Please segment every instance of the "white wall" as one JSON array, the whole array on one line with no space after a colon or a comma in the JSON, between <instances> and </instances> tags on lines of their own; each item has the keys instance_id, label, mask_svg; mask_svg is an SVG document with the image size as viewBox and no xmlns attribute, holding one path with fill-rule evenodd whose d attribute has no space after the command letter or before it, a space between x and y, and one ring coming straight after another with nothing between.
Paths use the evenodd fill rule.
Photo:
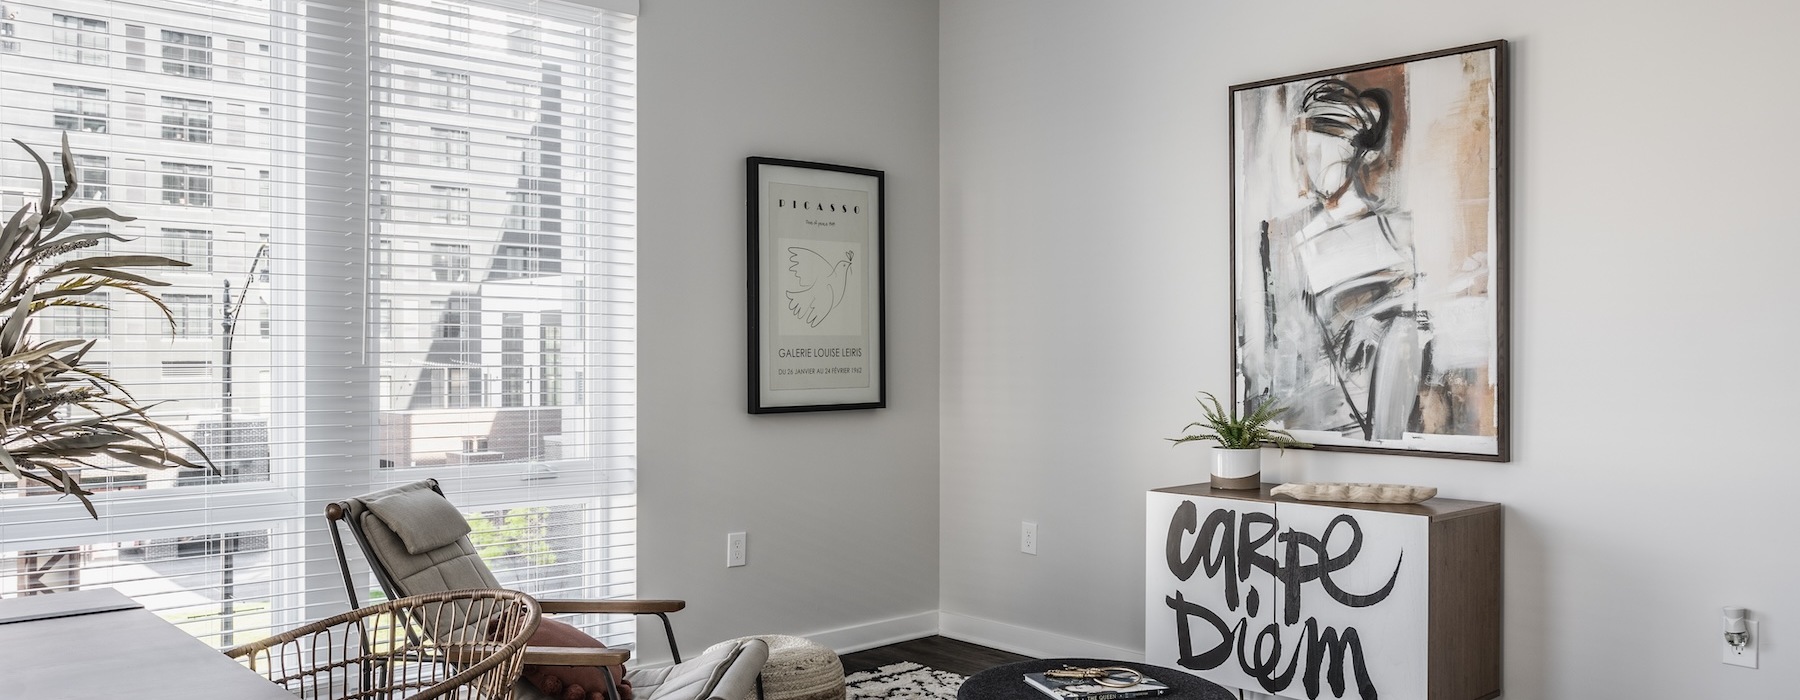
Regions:
<instances>
[{"instance_id":1,"label":"white wall","mask_svg":"<svg viewBox=\"0 0 1800 700\"><path fill-rule=\"evenodd\" d=\"M1173 449L1161 440L1195 417L1193 392L1229 390L1226 91L1233 84L1500 38L1513 42L1513 453L1511 464L1293 451L1264 463L1271 480L1377 481L1437 485L1445 496L1506 503L1505 687L1509 698L1785 698L1800 681L1800 559L1791 495L1800 484L1790 440L1799 418L1792 283L1800 242L1793 210L1799 104L1789 54L1800 5L1784 0L1647 3L1619 0L1264 2L960 0L941 4L942 361L941 595L945 633L1039 653L1142 652L1142 490L1204 479L1204 449ZM1761 670L1719 663L1720 606L1745 605L1764 622ZM1018 553L1019 521L1039 522L1039 556Z\"/></svg>"},{"instance_id":2,"label":"white wall","mask_svg":"<svg viewBox=\"0 0 1800 700\"><path fill-rule=\"evenodd\" d=\"M936 625L937 565L937 10L935 2L862 0L643 0L640 23L640 456L639 559L641 596L688 599L677 630L690 648L744 634L809 634L838 647L864 646L888 637L928 634ZM753 155L840 163L886 170L889 409L755 417L746 413L744 157ZM726 532L749 532L748 567L724 569Z\"/></svg>"}]
</instances>

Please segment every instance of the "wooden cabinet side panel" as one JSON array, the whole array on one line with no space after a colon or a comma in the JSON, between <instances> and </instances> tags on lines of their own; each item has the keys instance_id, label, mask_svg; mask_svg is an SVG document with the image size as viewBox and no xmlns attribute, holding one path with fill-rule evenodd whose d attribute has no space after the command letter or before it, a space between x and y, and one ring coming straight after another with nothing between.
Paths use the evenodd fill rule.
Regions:
<instances>
[{"instance_id":1,"label":"wooden cabinet side panel","mask_svg":"<svg viewBox=\"0 0 1800 700\"><path fill-rule=\"evenodd\" d=\"M1501 608L1503 596L1503 532L1500 506L1495 506L1489 511L1432 522L1430 537L1431 567L1429 700L1479 700L1500 695L1502 668Z\"/></svg>"}]
</instances>

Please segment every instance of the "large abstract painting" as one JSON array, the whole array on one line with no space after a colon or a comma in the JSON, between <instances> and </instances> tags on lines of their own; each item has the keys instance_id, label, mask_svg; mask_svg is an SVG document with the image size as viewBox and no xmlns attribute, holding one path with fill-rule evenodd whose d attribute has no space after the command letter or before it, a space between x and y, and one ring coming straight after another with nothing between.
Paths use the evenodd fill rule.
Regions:
<instances>
[{"instance_id":1,"label":"large abstract painting","mask_svg":"<svg viewBox=\"0 0 1800 700\"><path fill-rule=\"evenodd\" d=\"M1272 400L1287 408L1283 426L1316 448L1506 461L1507 452L1507 226L1506 43L1500 41L1231 87L1234 386L1238 399L1254 406Z\"/></svg>"}]
</instances>

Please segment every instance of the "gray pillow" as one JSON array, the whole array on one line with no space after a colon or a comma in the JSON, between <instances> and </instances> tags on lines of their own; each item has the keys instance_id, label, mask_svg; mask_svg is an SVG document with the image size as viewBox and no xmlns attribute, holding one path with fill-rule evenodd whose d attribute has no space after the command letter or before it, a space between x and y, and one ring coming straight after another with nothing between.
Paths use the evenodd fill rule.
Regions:
<instances>
[{"instance_id":1,"label":"gray pillow","mask_svg":"<svg viewBox=\"0 0 1800 700\"><path fill-rule=\"evenodd\" d=\"M471 527L460 512L442 496L429 488L421 488L391 494L365 503L367 508L400 537L409 554L418 555L437 549L455 542L471 532Z\"/></svg>"}]
</instances>

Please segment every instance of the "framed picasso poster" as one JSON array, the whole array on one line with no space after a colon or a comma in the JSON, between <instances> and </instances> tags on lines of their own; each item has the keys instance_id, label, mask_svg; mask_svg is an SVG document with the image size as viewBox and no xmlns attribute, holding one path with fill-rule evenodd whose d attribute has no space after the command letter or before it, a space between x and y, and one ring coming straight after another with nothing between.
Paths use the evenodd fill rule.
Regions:
<instances>
[{"instance_id":1,"label":"framed picasso poster","mask_svg":"<svg viewBox=\"0 0 1800 700\"><path fill-rule=\"evenodd\" d=\"M879 408L886 405L883 223L884 172L864 168L761 157L747 158L749 413L764 413Z\"/></svg>"}]
</instances>

